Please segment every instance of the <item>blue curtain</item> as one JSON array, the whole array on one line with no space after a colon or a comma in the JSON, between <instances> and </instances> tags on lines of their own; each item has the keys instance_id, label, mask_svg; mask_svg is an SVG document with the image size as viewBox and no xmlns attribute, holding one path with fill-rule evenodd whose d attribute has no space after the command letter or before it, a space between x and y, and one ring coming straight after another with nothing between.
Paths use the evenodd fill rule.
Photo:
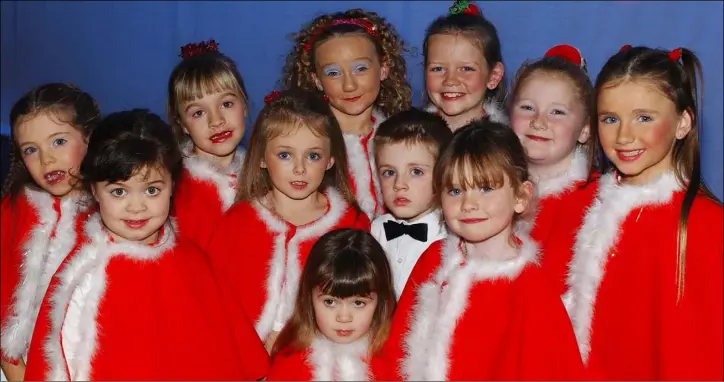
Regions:
<instances>
[{"instance_id":1,"label":"blue curtain","mask_svg":"<svg viewBox=\"0 0 724 382\"><path fill-rule=\"evenodd\" d=\"M145 107L163 115L166 81L184 43L214 38L223 52L236 60L249 88L253 116L260 110L264 95L276 86L286 54L291 46L287 37L308 20L321 13L359 7L378 12L389 20L418 52L408 57L409 76L418 105L423 92L420 50L425 27L436 17L446 12L450 2L406 1L372 2L368 1L232 2L142 2L120 1L50 2L2 1L1 93L2 134L8 134L8 113L14 101L33 86L50 81L62 81L75 83L96 97L104 113L132 107ZM703 62L705 76L702 148L704 178L720 199L724 194L722 159L723 44L722 2L660 2L638 1L598 2L479 2L478 6L498 27L508 73L512 74L525 59L538 57L549 47L559 43L573 44L581 49L594 77L607 58L625 44L672 48L684 46L694 50Z\"/></svg>"}]
</instances>

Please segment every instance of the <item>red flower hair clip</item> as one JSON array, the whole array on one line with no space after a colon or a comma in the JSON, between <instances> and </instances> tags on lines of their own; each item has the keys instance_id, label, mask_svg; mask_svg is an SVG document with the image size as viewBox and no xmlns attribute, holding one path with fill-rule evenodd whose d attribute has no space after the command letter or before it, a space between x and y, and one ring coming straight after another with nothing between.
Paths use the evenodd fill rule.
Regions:
<instances>
[{"instance_id":1,"label":"red flower hair clip","mask_svg":"<svg viewBox=\"0 0 724 382\"><path fill-rule=\"evenodd\" d=\"M365 29L366 33L374 37L377 37L377 28L374 24L367 20L358 18L344 18L333 20L317 28L312 35L304 45L305 52L310 52L315 42L324 31L332 26L341 25L354 25Z\"/></svg>"},{"instance_id":2,"label":"red flower hair clip","mask_svg":"<svg viewBox=\"0 0 724 382\"><path fill-rule=\"evenodd\" d=\"M557 45L551 48L545 53L544 57L559 57L574 64L578 66L583 70L586 71L586 62L578 49L571 45L565 44L560 44L562 45Z\"/></svg>"},{"instance_id":3,"label":"red flower hair clip","mask_svg":"<svg viewBox=\"0 0 724 382\"><path fill-rule=\"evenodd\" d=\"M274 101L279 99L281 97L281 93L277 90L273 90L263 98L266 105Z\"/></svg>"},{"instance_id":4,"label":"red flower hair clip","mask_svg":"<svg viewBox=\"0 0 724 382\"><path fill-rule=\"evenodd\" d=\"M181 47L181 51L180 58L186 59L192 57L201 53L214 52L218 52L218 44L214 39L207 41L202 41L198 43L190 43L185 45Z\"/></svg>"},{"instance_id":5,"label":"red flower hair clip","mask_svg":"<svg viewBox=\"0 0 724 382\"><path fill-rule=\"evenodd\" d=\"M449 9L449 14L454 15L460 14L477 15L482 15L479 9L476 5L472 3L467 0L456 0L453 5Z\"/></svg>"},{"instance_id":6,"label":"red flower hair clip","mask_svg":"<svg viewBox=\"0 0 724 382\"><path fill-rule=\"evenodd\" d=\"M619 50L619 53L622 52L626 51L631 48L633 47L629 44L627 44L623 45Z\"/></svg>"},{"instance_id":7,"label":"red flower hair clip","mask_svg":"<svg viewBox=\"0 0 724 382\"><path fill-rule=\"evenodd\" d=\"M670 59L674 62L678 63L681 58L682 52L682 48L680 47L670 51L668 54L669 59Z\"/></svg>"}]
</instances>

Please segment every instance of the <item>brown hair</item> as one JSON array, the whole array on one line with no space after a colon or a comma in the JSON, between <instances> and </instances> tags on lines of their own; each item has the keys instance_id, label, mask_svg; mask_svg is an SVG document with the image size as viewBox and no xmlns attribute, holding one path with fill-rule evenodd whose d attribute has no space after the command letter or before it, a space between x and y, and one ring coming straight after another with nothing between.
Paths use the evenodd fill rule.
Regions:
<instances>
[{"instance_id":1,"label":"brown hair","mask_svg":"<svg viewBox=\"0 0 724 382\"><path fill-rule=\"evenodd\" d=\"M396 114L381 123L376 132L374 138L374 145L376 153L379 153L379 148L387 144L404 143L412 145L417 144L423 144L428 146L434 153L436 158L442 148L446 146L451 139L453 134L445 121L441 116L421 110L417 108L411 108L407 110Z\"/></svg>"},{"instance_id":2,"label":"brown hair","mask_svg":"<svg viewBox=\"0 0 724 382\"><path fill-rule=\"evenodd\" d=\"M424 67L427 68L428 63L429 41L432 36L437 35L462 35L479 48L490 70L492 70L497 63L503 63L501 43L494 25L479 12L475 14L462 13L454 14L447 14L439 17L430 24L426 30L423 45ZM505 86L506 78L505 73L498 85L495 89L487 89L485 95L485 100L489 100L500 103L504 103L507 95L506 84Z\"/></svg>"},{"instance_id":3,"label":"brown hair","mask_svg":"<svg viewBox=\"0 0 724 382\"><path fill-rule=\"evenodd\" d=\"M308 128L313 131L315 135L325 137L330 140L331 156L334 160L334 166L326 171L323 182L319 187L320 192L329 187L336 187L348 204L360 211L349 184L347 176L347 168L346 149L343 136L338 123L327 104L318 94L298 89L281 91L278 98L266 104L259 114L253 126L239 181L239 188L236 201L250 201L263 197L273 188L267 169L260 166L269 140L302 127Z\"/></svg>"},{"instance_id":4,"label":"brown hair","mask_svg":"<svg viewBox=\"0 0 724 382\"><path fill-rule=\"evenodd\" d=\"M397 113L410 107L412 100L412 91L406 79L407 71L403 53L408 51L406 44L393 26L375 12L365 11L361 9L352 9L344 12L340 12L318 16L293 36L294 44L293 50L288 54L282 76L282 87L287 88L300 88L310 91L319 92L311 75L316 71L314 58L317 46L328 39L348 34L357 34L365 37L374 44L381 64L386 64L389 69L389 73L386 79L382 81L379 94L374 104L387 116ZM374 28L375 36L371 36L362 26L348 24L330 25L333 21L342 19L359 19L370 23ZM305 49L308 43L310 50Z\"/></svg>"},{"instance_id":5,"label":"brown hair","mask_svg":"<svg viewBox=\"0 0 724 382\"><path fill-rule=\"evenodd\" d=\"M544 74L566 79L573 85L576 90L576 94L584 109L584 123L593 124L594 119L593 114L595 107L595 101L592 82L586 70L575 64L563 58L556 56L551 56L532 61L525 62L518 70L513 80L508 107L511 114L512 110L520 95L520 92L526 82L536 74ZM589 155L589 160L595 157L593 139L588 139L585 144L580 144Z\"/></svg>"},{"instance_id":6,"label":"brown hair","mask_svg":"<svg viewBox=\"0 0 724 382\"><path fill-rule=\"evenodd\" d=\"M609 58L597 76L595 83L595 93L597 98L604 89L612 87L626 81L645 81L654 85L669 99L673 102L678 113L688 113L691 118L691 129L685 137L674 142L672 162L675 175L679 183L687 187L680 214L677 239L677 302L683 296L684 284L684 271L686 258L687 230L689 214L696 197L700 192L706 197L720 203L704 184L701 178L699 135L700 130L699 117L701 110L701 92L702 71L700 61L692 51L682 47L680 60L673 61L669 56L669 51L644 47L633 47L621 51ZM599 121L596 117L591 130L591 138L599 149ZM599 156L598 161L601 165L602 171L606 171L610 166L602 150L598 149Z\"/></svg>"},{"instance_id":7,"label":"brown hair","mask_svg":"<svg viewBox=\"0 0 724 382\"><path fill-rule=\"evenodd\" d=\"M278 336L273 348L272 357L286 347L301 349L308 348L318 331L313 306L313 288L320 288L323 293L342 299L355 296L368 296L374 292L377 296L377 304L370 330L370 341L369 354L373 354L381 348L387 338L396 302L392 280L392 273L384 250L369 232L357 229L345 228L331 231L319 238L311 249L302 273L293 313Z\"/></svg>"},{"instance_id":8,"label":"brown hair","mask_svg":"<svg viewBox=\"0 0 724 382\"><path fill-rule=\"evenodd\" d=\"M507 176L512 188L518 193L523 182L529 181L529 175L525 152L519 139L512 129L508 126L491 120L486 117L472 122L455 132L451 141L439 156L434 169L434 176L433 186L439 202L442 194L457 184L464 189L473 188L497 188L503 185ZM472 174L472 178L466 178L467 174Z\"/></svg>"},{"instance_id":9,"label":"brown hair","mask_svg":"<svg viewBox=\"0 0 724 382\"><path fill-rule=\"evenodd\" d=\"M43 113L50 113L61 122L70 124L82 133L83 137L87 140L93 130L100 120L100 110L94 99L87 93L73 85L61 83L49 83L37 87L25 94L15 103L10 112L10 136L12 145L9 170L2 188L2 197L9 195L13 198L19 194L23 187L27 185L38 188L25 167L15 136L15 129L24 122Z\"/></svg>"},{"instance_id":10,"label":"brown hair","mask_svg":"<svg viewBox=\"0 0 724 382\"><path fill-rule=\"evenodd\" d=\"M173 70L168 81L166 109L167 119L181 145L188 142L189 138L185 133L180 121L182 111L179 107L183 104L202 98L206 95L226 91L230 91L235 93L244 100L247 108L249 103L247 93L243 79L234 61L219 52L215 51L196 54L182 60Z\"/></svg>"}]
</instances>

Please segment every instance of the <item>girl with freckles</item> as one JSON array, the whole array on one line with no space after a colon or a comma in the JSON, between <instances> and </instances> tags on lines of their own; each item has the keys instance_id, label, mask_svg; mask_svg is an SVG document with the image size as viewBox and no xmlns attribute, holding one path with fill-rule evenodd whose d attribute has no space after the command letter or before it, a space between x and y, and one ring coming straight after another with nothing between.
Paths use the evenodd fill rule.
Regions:
<instances>
[{"instance_id":1,"label":"girl with freckles","mask_svg":"<svg viewBox=\"0 0 724 382\"><path fill-rule=\"evenodd\" d=\"M605 156L598 159L598 163L611 163L610 170L604 167L594 204L588 210L577 234L567 283L569 288L564 299L574 327L588 378L608 380L720 380L724 378L722 359L724 355L724 262L722 205L702 183L699 150L701 104L699 94L701 67L697 56L686 48L670 50L625 46L605 63L595 82L597 114L591 129L592 137Z\"/></svg>"},{"instance_id":2,"label":"girl with freckles","mask_svg":"<svg viewBox=\"0 0 724 382\"><path fill-rule=\"evenodd\" d=\"M369 230L370 221L357 205L347 182L345 146L338 124L327 104L316 94L296 89L279 93L275 92L265 98L268 102L257 117L250 139L249 150L244 161L237 203L229 209L219 222L210 240L207 251L217 275L230 284L235 304L243 308L254 323L258 336L265 342L267 350L271 350L277 335L293 311L301 273L311 247L318 238L331 230L348 227Z\"/></svg>"},{"instance_id":3,"label":"girl with freckles","mask_svg":"<svg viewBox=\"0 0 724 382\"><path fill-rule=\"evenodd\" d=\"M377 127L387 117L411 107L411 89L406 79L406 63L403 55L407 50L406 45L393 26L378 14L360 9L353 9L348 11L322 15L313 20L294 35L294 49L289 53L282 77L284 88L299 88L318 93L324 96L342 131L346 147L349 181L358 203L370 220L385 211L375 167L373 138Z\"/></svg>"},{"instance_id":4,"label":"girl with freckles","mask_svg":"<svg viewBox=\"0 0 724 382\"><path fill-rule=\"evenodd\" d=\"M243 380L264 378L268 367L268 357L250 322L227 298L226 289L214 277L205 254L193 243L176 235L174 221L169 216L173 187L181 168L181 155L170 128L160 117L145 110L134 109L110 114L102 119L91 136L79 173L86 191L92 196L97 212L89 217L83 227L83 239L66 258L53 277L43 300L30 347L26 380L86 381L91 380ZM203 366L181 365L178 361L210 351L214 354L203 358Z\"/></svg>"},{"instance_id":5,"label":"girl with freckles","mask_svg":"<svg viewBox=\"0 0 724 382\"><path fill-rule=\"evenodd\" d=\"M519 140L510 127L484 119L459 129L440 155L434 170L434 185L448 230L448 237L431 245L420 257L406 285L394 314L390 336L380 356L388 373L383 379L416 380L554 380L579 379L581 370L581 361L572 328L559 294L554 291L538 263L538 247L519 226L521 216L530 205L533 186L529 178L524 152Z\"/></svg>"}]
</instances>

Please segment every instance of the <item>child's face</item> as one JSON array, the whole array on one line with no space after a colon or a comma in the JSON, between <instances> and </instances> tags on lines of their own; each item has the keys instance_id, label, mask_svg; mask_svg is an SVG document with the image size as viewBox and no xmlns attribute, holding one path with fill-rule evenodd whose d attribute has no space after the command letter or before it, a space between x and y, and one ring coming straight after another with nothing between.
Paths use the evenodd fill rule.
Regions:
<instances>
[{"instance_id":1,"label":"child's face","mask_svg":"<svg viewBox=\"0 0 724 382\"><path fill-rule=\"evenodd\" d=\"M377 149L377 166L384 203L389 210L396 218L412 221L423 216L432 208L434 201L432 178L435 161L435 154L429 146L421 143L411 144L402 142L391 144L385 144Z\"/></svg>"},{"instance_id":2,"label":"child's face","mask_svg":"<svg viewBox=\"0 0 724 382\"><path fill-rule=\"evenodd\" d=\"M387 78L388 70L386 66L382 65L374 45L367 37L353 34L330 38L330 39L321 43L315 50L315 62L316 72L314 78L318 89L323 91L329 98L329 102L333 109L344 114L352 116L360 115L374 105L379 93L381 82Z\"/></svg>"},{"instance_id":3,"label":"child's face","mask_svg":"<svg viewBox=\"0 0 724 382\"><path fill-rule=\"evenodd\" d=\"M443 214L450 231L467 241L473 243L481 242L502 234L508 234L511 229L515 213L522 213L527 206L527 199L519 198L506 176L505 184L496 189L487 188L481 189L471 189L463 190L463 186L455 183L451 189L442 190L441 201ZM454 179L458 179L458 174L454 174Z\"/></svg>"},{"instance_id":4,"label":"child's face","mask_svg":"<svg viewBox=\"0 0 724 382\"><path fill-rule=\"evenodd\" d=\"M78 169L87 149L87 141L79 130L64 121L53 113L43 112L26 120L19 124L14 132L16 141L20 149L22 159L32 179L43 189L53 195L59 197L65 196L73 190L77 180L73 177L77 175Z\"/></svg>"},{"instance_id":5,"label":"child's face","mask_svg":"<svg viewBox=\"0 0 724 382\"><path fill-rule=\"evenodd\" d=\"M201 98L184 104L180 106L181 122L185 132L189 134L195 146L197 154L204 154L219 157L227 157L233 154L243 137L245 129L245 117L247 110L243 98L234 91L225 91L216 93L208 94Z\"/></svg>"},{"instance_id":6,"label":"child's face","mask_svg":"<svg viewBox=\"0 0 724 382\"><path fill-rule=\"evenodd\" d=\"M318 136L308 127L303 126L291 128L287 133L271 139L267 143L261 167L267 169L274 189L288 198L295 200L304 200L317 191L324 178L325 172L334 165L334 160L331 156L330 140L322 136Z\"/></svg>"},{"instance_id":7,"label":"child's face","mask_svg":"<svg viewBox=\"0 0 724 382\"><path fill-rule=\"evenodd\" d=\"M567 158L575 151L577 142L585 143L590 131L585 114L585 107L578 96L577 91L573 83L565 77L543 73L537 73L530 76L520 89L510 113L511 124L525 149L530 162L542 166L554 166Z\"/></svg>"},{"instance_id":8,"label":"child's face","mask_svg":"<svg viewBox=\"0 0 724 382\"><path fill-rule=\"evenodd\" d=\"M427 66L425 70L425 80L427 93L430 100L443 114L446 118L453 117L466 117L475 118L483 112L482 107L486 90L496 88L502 78L503 70L502 64L498 64L493 68L489 67L480 48L473 44L470 39L463 35L440 34L429 37L427 56Z\"/></svg>"},{"instance_id":9,"label":"child's face","mask_svg":"<svg viewBox=\"0 0 724 382\"><path fill-rule=\"evenodd\" d=\"M316 323L319 330L326 338L335 343L344 344L353 342L367 334L372 324L377 304L377 297L374 293L367 297L357 296L342 299L323 294L317 287L313 291L313 305Z\"/></svg>"},{"instance_id":10,"label":"child's face","mask_svg":"<svg viewBox=\"0 0 724 382\"><path fill-rule=\"evenodd\" d=\"M156 240L160 229L166 221L168 217L172 192L172 180L169 171L154 169L142 169L126 181L114 183L100 182L93 185L93 194L99 205L102 221L109 232L114 239L150 243Z\"/></svg>"},{"instance_id":11,"label":"child's face","mask_svg":"<svg viewBox=\"0 0 724 382\"><path fill-rule=\"evenodd\" d=\"M626 183L637 184L647 183L672 168L672 153L674 144L677 139L683 139L691 129L692 123L690 115L686 112L679 114L676 109L675 104L651 83L642 81L626 81L602 89L598 97L598 126L601 146L605 154L622 174Z\"/></svg>"}]
</instances>

